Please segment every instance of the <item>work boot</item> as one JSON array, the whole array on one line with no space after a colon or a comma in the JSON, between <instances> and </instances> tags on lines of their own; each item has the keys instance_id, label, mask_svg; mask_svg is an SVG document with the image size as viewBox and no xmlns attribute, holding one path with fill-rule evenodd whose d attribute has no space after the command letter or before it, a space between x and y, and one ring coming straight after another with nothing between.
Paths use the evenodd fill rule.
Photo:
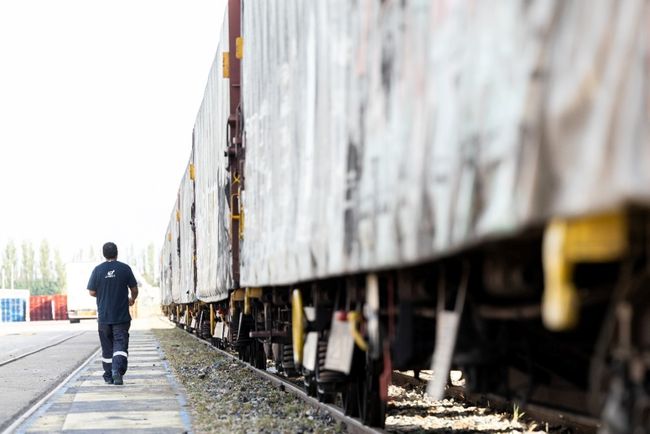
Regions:
<instances>
[{"instance_id":1,"label":"work boot","mask_svg":"<svg viewBox=\"0 0 650 434\"><path fill-rule=\"evenodd\" d=\"M108 384L114 384L113 378L104 378L105 383Z\"/></svg>"},{"instance_id":2,"label":"work boot","mask_svg":"<svg viewBox=\"0 0 650 434\"><path fill-rule=\"evenodd\" d=\"M118 385L123 385L123 379L121 374L117 372L114 372L112 375L113 384Z\"/></svg>"}]
</instances>

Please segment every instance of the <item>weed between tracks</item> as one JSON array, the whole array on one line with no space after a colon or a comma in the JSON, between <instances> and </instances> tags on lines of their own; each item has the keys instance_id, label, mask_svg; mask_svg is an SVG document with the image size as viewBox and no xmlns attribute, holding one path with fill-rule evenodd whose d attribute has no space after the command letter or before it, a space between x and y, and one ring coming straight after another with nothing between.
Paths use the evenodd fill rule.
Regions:
<instances>
[{"instance_id":1,"label":"weed between tracks","mask_svg":"<svg viewBox=\"0 0 650 434\"><path fill-rule=\"evenodd\" d=\"M345 432L345 428L341 426L326 413L317 410L289 393L282 391L270 382L260 378L237 362L211 351L179 329L163 329L153 330L177 379L185 389L192 417L192 425L196 433L336 433Z\"/></svg>"}]
</instances>

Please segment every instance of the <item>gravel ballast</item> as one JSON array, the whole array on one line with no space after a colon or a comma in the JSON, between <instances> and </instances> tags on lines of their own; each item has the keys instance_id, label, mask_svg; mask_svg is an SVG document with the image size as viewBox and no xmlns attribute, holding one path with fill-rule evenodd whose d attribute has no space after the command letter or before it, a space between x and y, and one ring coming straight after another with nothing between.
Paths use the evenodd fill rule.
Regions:
<instances>
[{"instance_id":1,"label":"gravel ballast","mask_svg":"<svg viewBox=\"0 0 650 434\"><path fill-rule=\"evenodd\" d=\"M539 433L562 434L571 433L566 428L531 419L526 415L524 410L514 409L509 412L500 411L490 407L489 401L485 406L478 406L452 398L435 401L426 395L426 382L404 381L403 376L393 375L393 384L389 386L389 401L387 410L386 429L389 433L448 433L452 434L483 433Z\"/></svg>"},{"instance_id":2,"label":"gravel ballast","mask_svg":"<svg viewBox=\"0 0 650 434\"><path fill-rule=\"evenodd\" d=\"M222 355L179 328L154 330L165 356L177 379L186 391L195 433L338 433L347 432L345 426L337 422L326 412L317 409L246 368L245 364ZM433 401L425 394L426 382L404 381L404 375L393 376L393 383L389 388L389 398L386 421L386 431L390 433L451 433L455 434L476 433L564 433L572 432L563 427L532 420L523 411L505 412L487 406L478 406L452 399Z\"/></svg>"},{"instance_id":3,"label":"gravel ballast","mask_svg":"<svg viewBox=\"0 0 650 434\"><path fill-rule=\"evenodd\" d=\"M192 417L192 425L196 433L338 433L345 432L345 427L341 425L325 412L316 409L270 382L261 378L241 363L211 350L179 328L154 330L166 358L178 381L185 389Z\"/></svg>"}]
</instances>

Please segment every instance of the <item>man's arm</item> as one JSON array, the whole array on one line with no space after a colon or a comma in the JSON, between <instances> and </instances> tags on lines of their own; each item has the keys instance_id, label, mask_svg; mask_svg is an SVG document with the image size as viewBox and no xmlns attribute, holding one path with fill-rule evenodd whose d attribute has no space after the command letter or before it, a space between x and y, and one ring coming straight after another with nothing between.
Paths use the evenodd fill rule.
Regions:
<instances>
[{"instance_id":1,"label":"man's arm","mask_svg":"<svg viewBox=\"0 0 650 434\"><path fill-rule=\"evenodd\" d=\"M97 289L97 285L95 279L96 274L96 270L94 269L93 269L87 286L90 296L95 297L97 296L96 289Z\"/></svg>"},{"instance_id":2,"label":"man's arm","mask_svg":"<svg viewBox=\"0 0 650 434\"><path fill-rule=\"evenodd\" d=\"M131 297L129 297L129 306L133 306L138 295L138 289L137 285L129 288L131 292Z\"/></svg>"}]
</instances>

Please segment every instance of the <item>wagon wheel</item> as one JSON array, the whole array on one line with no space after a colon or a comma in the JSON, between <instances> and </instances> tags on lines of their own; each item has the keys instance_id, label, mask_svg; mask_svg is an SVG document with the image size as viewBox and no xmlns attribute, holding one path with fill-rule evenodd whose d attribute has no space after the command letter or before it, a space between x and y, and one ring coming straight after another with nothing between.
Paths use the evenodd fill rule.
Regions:
<instances>
[{"instance_id":1,"label":"wagon wheel","mask_svg":"<svg viewBox=\"0 0 650 434\"><path fill-rule=\"evenodd\" d=\"M359 417L359 400L358 396L359 388L357 383L360 376L364 375L364 364L365 354L355 347L353 355L352 367L348 377L348 380L345 384L341 395L342 399L344 414L348 416L355 417Z\"/></svg>"},{"instance_id":2,"label":"wagon wheel","mask_svg":"<svg viewBox=\"0 0 650 434\"><path fill-rule=\"evenodd\" d=\"M265 351L264 344L258 341L254 341L252 345L253 349L254 349L253 354L253 359L255 367L262 370L266 370L267 364L267 360Z\"/></svg>"},{"instance_id":3,"label":"wagon wheel","mask_svg":"<svg viewBox=\"0 0 650 434\"><path fill-rule=\"evenodd\" d=\"M386 403L380 399L380 384L379 379L382 369L382 360L372 360L366 352L366 365L362 374L358 376L356 384L357 388L358 408L361 421L366 425L383 428L385 424Z\"/></svg>"},{"instance_id":4,"label":"wagon wheel","mask_svg":"<svg viewBox=\"0 0 650 434\"><path fill-rule=\"evenodd\" d=\"M352 381L347 383L343 391L342 396L342 402L343 406L344 414L348 416L355 417L359 416L359 407L358 390L358 386L356 382Z\"/></svg>"},{"instance_id":5,"label":"wagon wheel","mask_svg":"<svg viewBox=\"0 0 650 434\"><path fill-rule=\"evenodd\" d=\"M325 391L317 386L317 397L318 401L322 403L331 404L335 402L335 395L331 393Z\"/></svg>"},{"instance_id":6,"label":"wagon wheel","mask_svg":"<svg viewBox=\"0 0 650 434\"><path fill-rule=\"evenodd\" d=\"M303 381L305 390L308 395L313 397L317 397L317 388L316 381L314 373L303 369Z\"/></svg>"},{"instance_id":7,"label":"wagon wheel","mask_svg":"<svg viewBox=\"0 0 650 434\"><path fill-rule=\"evenodd\" d=\"M335 403L336 394L331 392L325 384L330 382L333 373L324 369L327 346L326 336L321 336L319 339L317 349L317 361L315 367L316 396L320 403Z\"/></svg>"}]
</instances>

